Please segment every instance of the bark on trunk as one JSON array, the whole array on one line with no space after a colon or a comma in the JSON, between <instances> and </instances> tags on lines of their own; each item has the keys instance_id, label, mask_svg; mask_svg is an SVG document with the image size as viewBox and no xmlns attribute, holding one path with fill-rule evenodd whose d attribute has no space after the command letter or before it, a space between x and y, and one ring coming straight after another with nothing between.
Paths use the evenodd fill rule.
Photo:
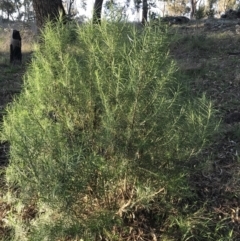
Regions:
<instances>
[{"instance_id":1,"label":"bark on trunk","mask_svg":"<svg viewBox=\"0 0 240 241\"><path fill-rule=\"evenodd\" d=\"M143 1L142 5L143 3L142 11L142 24L145 25L147 21L148 11L148 4L147 0L143 0Z\"/></svg>"},{"instance_id":2,"label":"bark on trunk","mask_svg":"<svg viewBox=\"0 0 240 241\"><path fill-rule=\"evenodd\" d=\"M190 19L193 19L195 17L196 9L197 1L196 0L192 0L190 1L191 5Z\"/></svg>"},{"instance_id":3,"label":"bark on trunk","mask_svg":"<svg viewBox=\"0 0 240 241\"><path fill-rule=\"evenodd\" d=\"M95 0L94 6L93 21L94 24L100 24L101 22L101 14L102 10L103 0Z\"/></svg>"},{"instance_id":4,"label":"bark on trunk","mask_svg":"<svg viewBox=\"0 0 240 241\"><path fill-rule=\"evenodd\" d=\"M63 18L66 14L62 4L62 0L33 0L33 6L35 13L36 17L37 25L39 29L43 28L44 24L45 24L46 20L56 21L59 18L60 14L60 12L63 16Z\"/></svg>"}]
</instances>

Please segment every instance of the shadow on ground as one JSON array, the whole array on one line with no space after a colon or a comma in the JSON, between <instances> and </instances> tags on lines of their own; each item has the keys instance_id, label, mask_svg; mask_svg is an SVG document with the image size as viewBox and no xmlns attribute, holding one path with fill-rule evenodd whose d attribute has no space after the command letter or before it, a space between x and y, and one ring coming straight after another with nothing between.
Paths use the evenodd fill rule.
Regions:
<instances>
[{"instance_id":1,"label":"shadow on ground","mask_svg":"<svg viewBox=\"0 0 240 241\"><path fill-rule=\"evenodd\" d=\"M32 52L26 52L22 53L22 64L10 64L10 62L9 53L5 52L0 52L0 121L2 121L3 116L6 105L12 101L14 97L14 96L18 95L21 91L23 80L22 82L22 77L25 71L27 66L31 59L31 56ZM7 163L8 144L6 143L0 143L0 166L5 166Z\"/></svg>"}]
</instances>

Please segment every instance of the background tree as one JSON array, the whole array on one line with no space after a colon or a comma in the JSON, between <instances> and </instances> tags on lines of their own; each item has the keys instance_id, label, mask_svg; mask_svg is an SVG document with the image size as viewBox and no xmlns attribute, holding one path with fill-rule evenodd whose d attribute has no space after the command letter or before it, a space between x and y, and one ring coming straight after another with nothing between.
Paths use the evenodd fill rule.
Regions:
<instances>
[{"instance_id":1,"label":"background tree","mask_svg":"<svg viewBox=\"0 0 240 241\"><path fill-rule=\"evenodd\" d=\"M98 24L102 23L101 22L101 17L103 2L103 0L95 0L94 4L93 13L93 23Z\"/></svg>"},{"instance_id":2,"label":"background tree","mask_svg":"<svg viewBox=\"0 0 240 241\"><path fill-rule=\"evenodd\" d=\"M156 7L156 3L155 2L157 1L153 0L134 0L135 8L137 13L139 14L141 8L142 8L142 12L141 21L144 26L147 21L148 19L148 13L151 8L152 7Z\"/></svg>"},{"instance_id":3,"label":"background tree","mask_svg":"<svg viewBox=\"0 0 240 241\"><path fill-rule=\"evenodd\" d=\"M171 1L168 1L167 4L167 10L169 15L182 15L187 12L188 8L187 6L188 2L189 1L183 0L175 0ZM190 12L190 7L189 10Z\"/></svg>"},{"instance_id":4,"label":"background tree","mask_svg":"<svg viewBox=\"0 0 240 241\"><path fill-rule=\"evenodd\" d=\"M145 25L147 21L148 13L148 1L147 0L143 0L142 3L142 24Z\"/></svg>"},{"instance_id":5,"label":"background tree","mask_svg":"<svg viewBox=\"0 0 240 241\"><path fill-rule=\"evenodd\" d=\"M76 1L74 0L63 0L63 4L66 10L66 14L70 17L72 17L76 14L76 10L74 9L74 5Z\"/></svg>"},{"instance_id":6,"label":"background tree","mask_svg":"<svg viewBox=\"0 0 240 241\"><path fill-rule=\"evenodd\" d=\"M33 7L35 12L36 18L37 26L40 30L44 25L47 19L54 21L58 19L61 13L63 16L63 18L66 14L62 3L62 0L50 0L52 1L46 0L33 0Z\"/></svg>"},{"instance_id":7,"label":"background tree","mask_svg":"<svg viewBox=\"0 0 240 241\"><path fill-rule=\"evenodd\" d=\"M23 0L23 6L24 10L23 14L24 18L24 21L33 21L35 17L35 15L33 11L32 10L32 0Z\"/></svg>"},{"instance_id":8,"label":"background tree","mask_svg":"<svg viewBox=\"0 0 240 241\"><path fill-rule=\"evenodd\" d=\"M4 12L5 12L7 16L8 21L9 19L9 18L16 10L14 4L11 0L2 0L0 3L0 7L3 13Z\"/></svg>"},{"instance_id":9,"label":"background tree","mask_svg":"<svg viewBox=\"0 0 240 241\"><path fill-rule=\"evenodd\" d=\"M190 19L193 19L196 13L197 6L198 0L190 0Z\"/></svg>"},{"instance_id":10,"label":"background tree","mask_svg":"<svg viewBox=\"0 0 240 241\"><path fill-rule=\"evenodd\" d=\"M216 3L217 7L217 11L221 13L223 13L227 10L232 9L236 7L237 7L236 4L237 2L233 0L217 0Z\"/></svg>"},{"instance_id":11,"label":"background tree","mask_svg":"<svg viewBox=\"0 0 240 241\"><path fill-rule=\"evenodd\" d=\"M23 16L23 12L21 10L22 5L22 1L20 0L13 0L14 7L17 12L17 16L18 14L17 19L20 20L21 20L22 16Z\"/></svg>"},{"instance_id":12,"label":"background tree","mask_svg":"<svg viewBox=\"0 0 240 241\"><path fill-rule=\"evenodd\" d=\"M103 6L104 8L104 14L112 19L122 20L126 20L127 16L127 10L129 7L130 0L127 0L123 3L118 2L113 0L107 0Z\"/></svg>"}]
</instances>

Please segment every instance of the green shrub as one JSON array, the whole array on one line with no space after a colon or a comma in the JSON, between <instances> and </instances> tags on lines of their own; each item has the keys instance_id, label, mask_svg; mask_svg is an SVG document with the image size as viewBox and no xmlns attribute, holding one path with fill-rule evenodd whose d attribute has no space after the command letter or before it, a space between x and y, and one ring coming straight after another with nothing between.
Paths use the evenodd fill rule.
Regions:
<instances>
[{"instance_id":1,"label":"green shrub","mask_svg":"<svg viewBox=\"0 0 240 241\"><path fill-rule=\"evenodd\" d=\"M196 19L201 20L199 19L203 19L206 15L205 11L205 7L203 6L201 6L196 10L195 15Z\"/></svg>"},{"instance_id":2,"label":"green shrub","mask_svg":"<svg viewBox=\"0 0 240 241\"><path fill-rule=\"evenodd\" d=\"M120 236L112 233L113 227L120 227L131 210L152 206L153 200L157 200L159 208L157 225L170 215L174 199L179 199L191 195L186 182L186 164L192 155L198 153L209 138L215 127L212 117L211 103L204 98L191 98L184 81L178 78L177 69L168 54L169 36L159 28L150 26L143 29L129 25L103 22L101 26L86 24L79 27L59 23L55 26L50 23L46 26L41 44L37 46L33 59L24 78L24 87L20 96L7 109L2 130L2 140L10 142L10 163L7 169L6 177L10 190L10 195L17 208L21 202L21 208L11 214L11 222L16 230L16 240L58 240L62 237L70 235L88 240L94 240L95 235L100 233L113 240L120 240ZM23 214L32 203L39 214L30 221ZM22 236L18 238L20 226Z\"/></svg>"}]
</instances>

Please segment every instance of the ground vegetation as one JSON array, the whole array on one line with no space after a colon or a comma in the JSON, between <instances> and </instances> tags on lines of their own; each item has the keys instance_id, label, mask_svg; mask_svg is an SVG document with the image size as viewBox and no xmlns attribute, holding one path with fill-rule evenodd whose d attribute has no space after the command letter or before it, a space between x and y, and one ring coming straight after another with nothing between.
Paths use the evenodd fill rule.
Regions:
<instances>
[{"instance_id":1,"label":"ground vegetation","mask_svg":"<svg viewBox=\"0 0 240 241\"><path fill-rule=\"evenodd\" d=\"M184 25L136 27L116 24L86 25L78 29L59 24L53 28L51 24L46 28L41 48L36 44L33 55L25 54L23 45L23 66L13 66L6 64L6 50L2 50L0 83L2 87L1 110L3 121L1 132L1 187L2 193L0 201L0 231L4 240L92 240L238 240L240 236L238 228L239 216L239 128L240 114L238 99L239 94L238 51L239 38L235 22L217 27L219 22L191 21Z\"/></svg>"}]
</instances>

